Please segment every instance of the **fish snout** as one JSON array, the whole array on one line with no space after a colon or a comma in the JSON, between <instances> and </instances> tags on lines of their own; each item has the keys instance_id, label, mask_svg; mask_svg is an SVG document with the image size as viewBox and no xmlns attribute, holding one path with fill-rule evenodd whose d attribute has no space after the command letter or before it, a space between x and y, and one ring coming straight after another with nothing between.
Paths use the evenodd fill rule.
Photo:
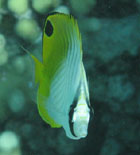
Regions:
<instances>
[{"instance_id":1,"label":"fish snout","mask_svg":"<svg viewBox=\"0 0 140 155\"><path fill-rule=\"evenodd\" d=\"M74 132L77 137L82 138L86 137L88 133L88 122L85 120L78 120L80 121L76 120L74 123Z\"/></svg>"}]
</instances>

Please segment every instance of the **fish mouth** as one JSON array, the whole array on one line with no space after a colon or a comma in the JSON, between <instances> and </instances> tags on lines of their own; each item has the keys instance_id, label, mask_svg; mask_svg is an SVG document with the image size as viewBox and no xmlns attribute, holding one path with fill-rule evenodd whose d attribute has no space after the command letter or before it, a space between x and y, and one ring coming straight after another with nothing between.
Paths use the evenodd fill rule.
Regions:
<instances>
[{"instance_id":1,"label":"fish mouth","mask_svg":"<svg viewBox=\"0 0 140 155\"><path fill-rule=\"evenodd\" d=\"M85 138L87 136L88 132L88 122L86 121L81 120L83 121L75 121L74 123L74 127L73 125L75 135L80 138Z\"/></svg>"}]
</instances>

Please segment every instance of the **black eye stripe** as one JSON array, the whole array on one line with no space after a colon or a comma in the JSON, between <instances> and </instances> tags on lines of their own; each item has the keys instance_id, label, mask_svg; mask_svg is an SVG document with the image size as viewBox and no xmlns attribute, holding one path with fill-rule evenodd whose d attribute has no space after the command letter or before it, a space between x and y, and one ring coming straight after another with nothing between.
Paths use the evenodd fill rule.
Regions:
<instances>
[{"instance_id":1,"label":"black eye stripe","mask_svg":"<svg viewBox=\"0 0 140 155\"><path fill-rule=\"evenodd\" d=\"M53 27L50 21L48 19L45 27L45 34L50 37L53 33Z\"/></svg>"},{"instance_id":2,"label":"black eye stripe","mask_svg":"<svg viewBox=\"0 0 140 155\"><path fill-rule=\"evenodd\" d=\"M73 103L70 108L69 115L69 122L70 130L73 136L77 137L74 132L73 124L72 120L74 112L74 110L77 104L80 91L80 87L81 83L80 83L75 96Z\"/></svg>"},{"instance_id":3,"label":"black eye stripe","mask_svg":"<svg viewBox=\"0 0 140 155\"><path fill-rule=\"evenodd\" d=\"M70 130L73 136L76 137L77 137L74 132L72 119L74 111L74 108L77 106L73 106L76 105L77 101L76 99L73 103L74 105L71 105L69 113L69 122Z\"/></svg>"}]
</instances>

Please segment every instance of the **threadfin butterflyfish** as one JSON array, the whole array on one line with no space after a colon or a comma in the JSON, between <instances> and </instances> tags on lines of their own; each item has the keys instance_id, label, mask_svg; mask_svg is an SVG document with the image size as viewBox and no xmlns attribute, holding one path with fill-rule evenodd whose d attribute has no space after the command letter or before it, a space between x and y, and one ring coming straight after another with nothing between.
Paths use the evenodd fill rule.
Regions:
<instances>
[{"instance_id":1,"label":"threadfin butterflyfish","mask_svg":"<svg viewBox=\"0 0 140 155\"><path fill-rule=\"evenodd\" d=\"M37 100L37 104L39 113L43 120L49 124L53 128L58 128L63 127L66 133L67 137L74 139L78 139L86 137L88 132L88 124L89 124L91 108L89 100L89 92L88 87L85 70L82 59L82 47L81 34L80 34L77 22L72 15L68 15L61 13L56 13L56 12L48 15L46 19L44 28L43 33L43 43L42 62L38 60L35 56L31 55L35 63L35 81L38 85Z\"/></svg>"}]
</instances>

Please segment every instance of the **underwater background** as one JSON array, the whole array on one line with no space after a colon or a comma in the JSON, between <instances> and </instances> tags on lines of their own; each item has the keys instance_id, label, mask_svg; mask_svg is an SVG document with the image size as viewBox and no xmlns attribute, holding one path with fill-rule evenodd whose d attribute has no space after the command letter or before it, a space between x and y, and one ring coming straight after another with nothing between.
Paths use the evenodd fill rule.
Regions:
<instances>
[{"instance_id":1,"label":"underwater background","mask_svg":"<svg viewBox=\"0 0 140 155\"><path fill-rule=\"evenodd\" d=\"M140 155L140 0L0 0L0 155L88 155ZM41 119L37 109L36 100L36 91L33 83L34 67L33 63L30 57L23 49L24 48L39 57L42 53L42 31L47 14L53 11L67 13L71 13L77 20L82 37L84 54L83 59L88 79L90 95L90 101L94 111L94 115L90 124L88 135L86 138L75 141L67 138L63 129L53 129Z\"/></svg>"}]
</instances>

